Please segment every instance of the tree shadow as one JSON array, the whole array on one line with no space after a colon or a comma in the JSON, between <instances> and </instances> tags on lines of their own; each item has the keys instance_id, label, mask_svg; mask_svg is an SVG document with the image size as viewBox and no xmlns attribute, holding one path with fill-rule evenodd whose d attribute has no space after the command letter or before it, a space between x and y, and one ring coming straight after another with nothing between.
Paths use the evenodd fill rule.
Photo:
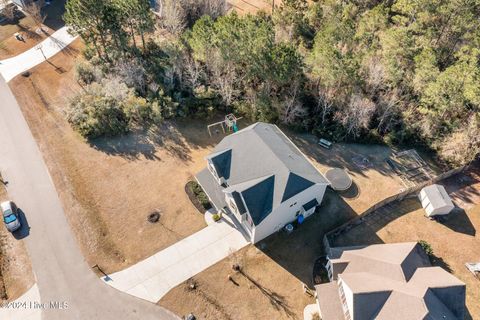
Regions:
<instances>
[{"instance_id":1,"label":"tree shadow","mask_svg":"<svg viewBox=\"0 0 480 320\"><path fill-rule=\"evenodd\" d=\"M65 22L63 20L63 16L65 12L65 5L67 0L53 0L51 4L42 8L42 12L46 17L44 24L45 25L53 30L57 30L65 26Z\"/></svg>"},{"instance_id":2,"label":"tree shadow","mask_svg":"<svg viewBox=\"0 0 480 320\"><path fill-rule=\"evenodd\" d=\"M403 216L404 215L422 208L417 198L412 198L401 201L397 201L386 205L367 215L356 221L343 230L340 230L330 236L330 247L343 247L363 245L382 244L384 243L377 234L377 232L393 221Z\"/></svg>"},{"instance_id":3,"label":"tree shadow","mask_svg":"<svg viewBox=\"0 0 480 320\"><path fill-rule=\"evenodd\" d=\"M57 48L59 48L61 53L67 56L74 57L78 56L79 52L79 50L71 46L65 42L53 36L51 36L50 39Z\"/></svg>"},{"instance_id":4,"label":"tree shadow","mask_svg":"<svg viewBox=\"0 0 480 320\"><path fill-rule=\"evenodd\" d=\"M447 191L451 196L457 203L461 203L463 207L480 203L480 161L476 161L469 165L465 171L442 181L442 185L444 185Z\"/></svg>"},{"instance_id":5,"label":"tree shadow","mask_svg":"<svg viewBox=\"0 0 480 320\"><path fill-rule=\"evenodd\" d=\"M325 255L323 243L323 237L325 233L341 225L357 216L354 210L333 190L327 189L321 204L313 215L307 218L301 225L297 225L292 233L288 233L281 231L273 234L254 245L260 250L302 282L313 289L313 281L312 276L315 262L319 256Z\"/></svg>"},{"instance_id":6,"label":"tree shadow","mask_svg":"<svg viewBox=\"0 0 480 320\"><path fill-rule=\"evenodd\" d=\"M27 27L20 23L17 24L17 25L19 29L19 32L24 34L26 37L27 38L35 40L39 40L43 38L38 34L38 33L33 30L31 30L31 27Z\"/></svg>"},{"instance_id":7,"label":"tree shadow","mask_svg":"<svg viewBox=\"0 0 480 320\"><path fill-rule=\"evenodd\" d=\"M437 221L455 232L460 233L467 235L474 236L476 235L476 230L474 226L466 213L464 209L457 207L441 220Z\"/></svg>"},{"instance_id":8,"label":"tree shadow","mask_svg":"<svg viewBox=\"0 0 480 320\"><path fill-rule=\"evenodd\" d=\"M191 148L198 148L200 145L191 144L176 124L172 121L166 121L159 125L153 125L148 128L138 128L125 135L113 137L103 137L87 140L92 147L109 155L120 156L128 160L138 160L142 156L149 160L162 160L158 154L162 150L168 154L184 162L188 162L192 160L191 153Z\"/></svg>"},{"instance_id":9,"label":"tree shadow","mask_svg":"<svg viewBox=\"0 0 480 320\"><path fill-rule=\"evenodd\" d=\"M254 279L252 278L241 269L240 268L239 274L243 275L249 282L259 289L261 293L267 297L270 303L275 309L284 311L287 316L291 318L295 318L295 314L290 307L286 301L285 297L279 294L274 291L267 288L262 285Z\"/></svg>"},{"instance_id":10,"label":"tree shadow","mask_svg":"<svg viewBox=\"0 0 480 320\"><path fill-rule=\"evenodd\" d=\"M24 212L20 209L18 207L17 211L18 213L21 226L19 229L12 233L15 239L20 240L26 238L30 233L30 227L27 219Z\"/></svg>"},{"instance_id":11,"label":"tree shadow","mask_svg":"<svg viewBox=\"0 0 480 320\"><path fill-rule=\"evenodd\" d=\"M126 135L114 137L104 137L88 140L91 146L95 149L103 152L109 155L116 156L120 156L128 160L138 160L142 156L149 160L161 160L156 154L156 145L147 135L138 133L131 133Z\"/></svg>"},{"instance_id":12,"label":"tree shadow","mask_svg":"<svg viewBox=\"0 0 480 320\"><path fill-rule=\"evenodd\" d=\"M350 171L360 175L366 177L365 171L370 170L374 170L386 176L395 176L396 174L388 165L384 160L392 156L394 151L388 147L383 145L348 143L334 143L330 149L326 149L318 145L318 138L311 134L301 133L295 133L290 130L283 128L289 137L304 154L314 159L319 163L331 167L345 168Z\"/></svg>"}]
</instances>

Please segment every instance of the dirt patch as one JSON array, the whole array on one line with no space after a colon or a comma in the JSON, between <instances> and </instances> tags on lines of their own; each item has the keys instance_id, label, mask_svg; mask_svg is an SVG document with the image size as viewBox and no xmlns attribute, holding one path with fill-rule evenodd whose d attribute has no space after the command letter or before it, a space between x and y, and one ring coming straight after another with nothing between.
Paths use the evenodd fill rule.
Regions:
<instances>
[{"instance_id":1,"label":"dirt patch","mask_svg":"<svg viewBox=\"0 0 480 320\"><path fill-rule=\"evenodd\" d=\"M78 238L78 242L87 260L92 266L98 264L105 272L110 273L137 262L203 228L205 224L203 216L199 214L184 191L185 184L206 165L204 158L210 151L214 142L208 135L204 122L196 121L166 122L160 127L137 131L122 137L99 139L87 142L74 132L65 120L64 113L68 102L66 98L81 89L74 79L74 60L84 46L78 39L70 47L32 70L30 78L16 77L10 84L43 155L63 204L68 219ZM158 223L149 223L146 218L153 211L162 212Z\"/></svg>"},{"instance_id":2,"label":"dirt patch","mask_svg":"<svg viewBox=\"0 0 480 320\"><path fill-rule=\"evenodd\" d=\"M235 10L239 15L246 14L253 14L259 11L263 11L268 13L272 13L272 1L264 0L228 0L227 5L230 10ZM278 6L281 0L276 0L274 5Z\"/></svg>"},{"instance_id":3,"label":"dirt patch","mask_svg":"<svg viewBox=\"0 0 480 320\"><path fill-rule=\"evenodd\" d=\"M0 221L1 224L0 229L0 301L12 301L16 299L26 292L34 283L34 278L31 266L31 264L24 242L16 239L11 233L7 231L2 221ZM8 199L7 194L2 184L0 184L0 203Z\"/></svg>"},{"instance_id":4,"label":"dirt patch","mask_svg":"<svg viewBox=\"0 0 480 320\"><path fill-rule=\"evenodd\" d=\"M352 187L345 192L341 193L342 197L355 212L360 213L372 206L374 204L388 197L398 193L404 188L403 182L393 170L388 165L384 160L393 154L394 150L386 146L362 144L335 143L330 150L323 148L317 144L318 139L312 135L295 133L290 131L286 131L292 140L310 160L313 164L320 172L325 173L328 169L336 167L345 169L353 180Z\"/></svg>"},{"instance_id":5,"label":"dirt patch","mask_svg":"<svg viewBox=\"0 0 480 320\"><path fill-rule=\"evenodd\" d=\"M45 33L40 31L37 32L38 27L32 18L28 16L18 21L16 24L9 24L5 22L0 27L0 60L8 58L19 54L33 47L46 38L55 31L45 26L43 26ZM18 41L13 34L20 33L25 41Z\"/></svg>"},{"instance_id":6,"label":"dirt patch","mask_svg":"<svg viewBox=\"0 0 480 320\"><path fill-rule=\"evenodd\" d=\"M480 262L480 239L478 231L480 227L480 197L478 197L480 188L480 181L469 184L459 182L470 180L465 177L475 177L479 167L474 167L465 173L454 176L440 183L445 184L455 203L460 206L449 215L447 220L441 223L430 220L424 216L424 212L417 198L410 198L381 210L378 214L369 218L363 223L354 227L334 240L333 246L365 245L379 243L392 243L424 240L430 244L433 250L432 264L443 268L453 274L467 285L467 297L468 319L480 319L480 281L471 274L464 265L468 262ZM462 203L457 200L460 195L463 202L468 200L468 206L462 207Z\"/></svg>"}]
</instances>

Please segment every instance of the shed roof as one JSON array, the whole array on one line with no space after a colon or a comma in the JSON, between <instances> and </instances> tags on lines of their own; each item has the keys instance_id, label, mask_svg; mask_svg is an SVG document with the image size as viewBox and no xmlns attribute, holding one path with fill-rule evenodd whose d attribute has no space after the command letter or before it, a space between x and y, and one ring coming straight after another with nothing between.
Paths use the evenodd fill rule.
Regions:
<instances>
[{"instance_id":1,"label":"shed roof","mask_svg":"<svg viewBox=\"0 0 480 320\"><path fill-rule=\"evenodd\" d=\"M433 184L422 189L421 192L429 201L431 205L434 209L437 208L449 207L453 208L454 204L443 186L437 184Z\"/></svg>"}]
</instances>

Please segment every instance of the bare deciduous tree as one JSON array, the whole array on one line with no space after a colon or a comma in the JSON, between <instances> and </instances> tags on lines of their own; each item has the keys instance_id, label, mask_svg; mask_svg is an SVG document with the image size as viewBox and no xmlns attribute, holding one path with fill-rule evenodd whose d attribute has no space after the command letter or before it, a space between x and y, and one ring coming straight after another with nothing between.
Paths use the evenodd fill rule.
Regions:
<instances>
[{"instance_id":1,"label":"bare deciduous tree","mask_svg":"<svg viewBox=\"0 0 480 320\"><path fill-rule=\"evenodd\" d=\"M145 95L147 87L145 76L146 72L143 66L137 61L133 59L129 61L122 60L116 63L116 70L118 74L129 87L134 87L140 94Z\"/></svg>"},{"instance_id":2,"label":"bare deciduous tree","mask_svg":"<svg viewBox=\"0 0 480 320\"><path fill-rule=\"evenodd\" d=\"M31 3L25 7L25 11L29 14L34 21L38 29L39 28L42 32L46 32L43 29L43 24L47 16L42 12L41 7L42 6L35 4L37 3Z\"/></svg>"},{"instance_id":3,"label":"bare deciduous tree","mask_svg":"<svg viewBox=\"0 0 480 320\"><path fill-rule=\"evenodd\" d=\"M202 78L203 78L204 74L204 70L201 64L197 61L191 57L186 57L184 60L185 79L189 86L193 89L197 88L200 84Z\"/></svg>"},{"instance_id":4,"label":"bare deciduous tree","mask_svg":"<svg viewBox=\"0 0 480 320\"><path fill-rule=\"evenodd\" d=\"M384 133L390 130L395 123L395 119L398 117L400 108L402 104L402 99L400 95L400 91L397 89L393 89L393 90L385 92L379 96L377 106L378 118L379 122L377 127L380 133Z\"/></svg>"},{"instance_id":5,"label":"bare deciduous tree","mask_svg":"<svg viewBox=\"0 0 480 320\"><path fill-rule=\"evenodd\" d=\"M287 124L291 124L295 122L298 118L304 116L306 112L305 108L304 108L299 99L299 95L301 91L300 83L298 81L294 81L287 95L285 100L282 104L282 110L280 110L280 117L283 122Z\"/></svg>"},{"instance_id":6,"label":"bare deciduous tree","mask_svg":"<svg viewBox=\"0 0 480 320\"><path fill-rule=\"evenodd\" d=\"M352 94L350 101L347 106L340 111L336 113L335 117L338 121L342 123L346 130L346 135L351 135L355 137L358 137L362 129L366 129L369 125L376 108L375 104L369 99L365 97L360 94Z\"/></svg>"},{"instance_id":7,"label":"bare deciduous tree","mask_svg":"<svg viewBox=\"0 0 480 320\"><path fill-rule=\"evenodd\" d=\"M159 25L168 31L173 34L178 34L182 32L186 26L186 14L184 6L182 1L174 0L160 0L156 2L159 3L159 9L158 13L159 19Z\"/></svg>"},{"instance_id":8,"label":"bare deciduous tree","mask_svg":"<svg viewBox=\"0 0 480 320\"><path fill-rule=\"evenodd\" d=\"M14 21L16 17L17 7L13 4L12 4L10 0L0 0L0 8L4 8L2 10L2 15L9 21Z\"/></svg>"},{"instance_id":9,"label":"bare deciduous tree","mask_svg":"<svg viewBox=\"0 0 480 320\"><path fill-rule=\"evenodd\" d=\"M211 81L215 89L221 94L222 100L227 106L231 105L237 95L238 91L235 87L235 83L239 80L235 69L232 63L228 61L224 61L219 54L214 54L209 64L209 68L212 74L212 78Z\"/></svg>"},{"instance_id":10,"label":"bare deciduous tree","mask_svg":"<svg viewBox=\"0 0 480 320\"><path fill-rule=\"evenodd\" d=\"M325 124L328 115L330 115L334 110L334 100L336 93L336 88L324 88L318 84L317 89L317 93L316 97L317 101L316 112L320 113L322 122L322 124Z\"/></svg>"}]
</instances>

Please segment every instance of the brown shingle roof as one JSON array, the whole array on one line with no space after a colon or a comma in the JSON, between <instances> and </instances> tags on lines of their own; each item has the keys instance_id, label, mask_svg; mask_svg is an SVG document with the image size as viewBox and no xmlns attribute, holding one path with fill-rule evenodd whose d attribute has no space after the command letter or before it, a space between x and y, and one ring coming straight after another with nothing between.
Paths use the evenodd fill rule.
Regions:
<instances>
[{"instance_id":1,"label":"brown shingle roof","mask_svg":"<svg viewBox=\"0 0 480 320\"><path fill-rule=\"evenodd\" d=\"M353 315L355 319L463 319L465 308L465 284L441 268L431 266L428 258L417 243L400 243L392 244L372 245L367 247L333 248L330 259L334 273L334 279L338 279L353 293ZM329 297L331 299L338 299L338 295ZM326 298L319 295L319 301Z\"/></svg>"}]
</instances>

